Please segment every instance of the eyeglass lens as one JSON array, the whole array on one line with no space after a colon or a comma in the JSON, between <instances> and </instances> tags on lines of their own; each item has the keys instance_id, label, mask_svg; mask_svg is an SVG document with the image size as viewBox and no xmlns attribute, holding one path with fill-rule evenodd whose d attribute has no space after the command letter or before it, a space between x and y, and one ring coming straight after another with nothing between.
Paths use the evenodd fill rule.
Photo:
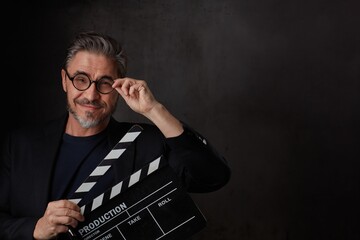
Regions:
<instances>
[{"instance_id":1,"label":"eyeglass lens","mask_svg":"<svg viewBox=\"0 0 360 240\"><path fill-rule=\"evenodd\" d=\"M109 93L113 90L112 85L114 82L112 79L108 78L102 78L96 81L91 81L88 76L87 76L83 74L79 74L75 76L72 81L75 88L76 88L79 90L83 91L89 88L92 82L94 82L96 86L96 89L101 93Z\"/></svg>"}]
</instances>

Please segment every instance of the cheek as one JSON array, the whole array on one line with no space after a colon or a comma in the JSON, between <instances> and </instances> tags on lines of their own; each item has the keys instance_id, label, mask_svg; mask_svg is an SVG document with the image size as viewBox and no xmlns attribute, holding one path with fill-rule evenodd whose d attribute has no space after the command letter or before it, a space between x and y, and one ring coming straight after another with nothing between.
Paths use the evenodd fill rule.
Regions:
<instances>
[{"instance_id":1,"label":"cheek","mask_svg":"<svg viewBox=\"0 0 360 240\"><path fill-rule=\"evenodd\" d=\"M119 98L119 96L116 92L116 94L113 94L109 95L107 99L104 99L105 103L106 101L110 107L115 107Z\"/></svg>"},{"instance_id":2,"label":"cheek","mask_svg":"<svg viewBox=\"0 0 360 240\"><path fill-rule=\"evenodd\" d=\"M82 92L80 92L68 86L67 85L66 92L65 90L67 97L68 101L72 103L73 101L74 103L75 99L77 99L81 98L81 96Z\"/></svg>"},{"instance_id":3,"label":"cheek","mask_svg":"<svg viewBox=\"0 0 360 240\"><path fill-rule=\"evenodd\" d=\"M111 92L110 94L106 95L106 99L108 99L105 101L112 102L117 102L119 98L119 94L115 91Z\"/></svg>"}]
</instances>

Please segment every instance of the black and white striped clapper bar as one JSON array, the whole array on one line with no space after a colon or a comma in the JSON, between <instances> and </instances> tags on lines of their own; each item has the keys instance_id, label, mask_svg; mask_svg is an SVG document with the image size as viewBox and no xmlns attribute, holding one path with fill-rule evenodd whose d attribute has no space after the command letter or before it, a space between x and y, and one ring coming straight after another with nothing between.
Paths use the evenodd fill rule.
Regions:
<instances>
[{"instance_id":1,"label":"black and white striped clapper bar","mask_svg":"<svg viewBox=\"0 0 360 240\"><path fill-rule=\"evenodd\" d=\"M122 193L132 186L159 169L165 165L165 161L161 154L161 156L152 161L142 168L132 174L124 180L116 184L111 188L106 191L95 198L90 202L83 206L81 206L81 213L85 215L86 214L105 204L105 203L118 195Z\"/></svg>"},{"instance_id":2,"label":"black and white striped clapper bar","mask_svg":"<svg viewBox=\"0 0 360 240\"><path fill-rule=\"evenodd\" d=\"M99 178L103 176L110 168L113 162L120 158L120 157L131 144L140 134L143 129L140 125L133 125L128 131L113 148L100 163L92 172L87 178L78 188L73 195L69 200L77 204L81 201L84 196L88 193L97 182Z\"/></svg>"}]
</instances>

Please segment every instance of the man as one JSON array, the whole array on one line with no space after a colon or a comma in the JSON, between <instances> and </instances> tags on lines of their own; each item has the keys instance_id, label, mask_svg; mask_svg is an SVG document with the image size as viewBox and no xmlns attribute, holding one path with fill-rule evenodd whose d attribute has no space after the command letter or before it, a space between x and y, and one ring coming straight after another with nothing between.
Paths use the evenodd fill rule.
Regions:
<instances>
[{"instance_id":1,"label":"man","mask_svg":"<svg viewBox=\"0 0 360 240\"><path fill-rule=\"evenodd\" d=\"M188 192L208 192L218 190L226 184L230 177L230 170L224 158L219 155L203 137L173 116L153 95L145 81L125 77L127 64L124 52L120 45L110 36L92 32L85 32L79 34L70 45L61 74L63 88L67 97L67 111L62 117L40 127L15 131L6 139L1 156L0 177L0 239L41 239L64 238L69 228L77 226L78 222L85 220L77 204L69 200L75 191L133 125L127 122L118 122L112 117L120 96L131 109L149 119L154 124L138 124L144 129L125 152L121 161L116 161L89 193L84 201L88 201L156 158L163 155L182 181Z\"/></svg>"}]
</instances>

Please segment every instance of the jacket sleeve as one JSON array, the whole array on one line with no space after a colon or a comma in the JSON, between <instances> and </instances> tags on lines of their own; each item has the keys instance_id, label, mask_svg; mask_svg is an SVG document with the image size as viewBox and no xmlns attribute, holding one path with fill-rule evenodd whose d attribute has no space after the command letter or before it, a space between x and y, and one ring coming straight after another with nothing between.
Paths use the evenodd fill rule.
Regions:
<instances>
[{"instance_id":1,"label":"jacket sleeve","mask_svg":"<svg viewBox=\"0 0 360 240\"><path fill-rule=\"evenodd\" d=\"M168 138L165 140L167 145L170 149L168 158L169 160L169 164L180 177L187 188L188 192L197 193L211 192L219 189L226 185L230 178L231 174L230 168L225 158L217 152L217 150L211 145L209 141L196 131L184 123L183 122L184 131L180 136L172 138Z\"/></svg>"},{"instance_id":2,"label":"jacket sleeve","mask_svg":"<svg viewBox=\"0 0 360 240\"><path fill-rule=\"evenodd\" d=\"M0 159L0 239L17 239L32 240L33 232L37 219L38 218L32 217L19 217L11 215L11 208L16 208L16 201L12 201L11 196L11 191L15 191L11 187L11 176L10 176L12 164L9 152L10 146L10 141L8 137L2 144Z\"/></svg>"}]
</instances>

